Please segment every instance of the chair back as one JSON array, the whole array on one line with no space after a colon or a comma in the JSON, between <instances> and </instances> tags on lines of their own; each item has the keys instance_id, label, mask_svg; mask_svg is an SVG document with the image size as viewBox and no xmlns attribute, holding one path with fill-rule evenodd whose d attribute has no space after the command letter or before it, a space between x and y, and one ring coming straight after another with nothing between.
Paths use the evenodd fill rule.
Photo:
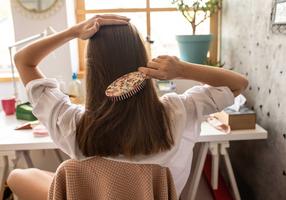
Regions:
<instances>
[{"instance_id":1,"label":"chair back","mask_svg":"<svg viewBox=\"0 0 286 200\"><path fill-rule=\"evenodd\" d=\"M121 200L173 200L177 199L175 188L171 174L168 168L162 167L158 165L148 164L135 164L110 160L99 157L93 157L85 160L68 160L62 163L57 170L49 191L49 200L78 199L82 200L83 199L108 200L112 199Z\"/></svg>"}]
</instances>

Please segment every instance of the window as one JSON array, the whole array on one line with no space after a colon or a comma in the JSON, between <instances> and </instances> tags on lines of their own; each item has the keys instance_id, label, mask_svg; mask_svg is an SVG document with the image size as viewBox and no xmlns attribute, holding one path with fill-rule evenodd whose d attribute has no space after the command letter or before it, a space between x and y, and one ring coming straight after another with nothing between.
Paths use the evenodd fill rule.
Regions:
<instances>
[{"instance_id":1,"label":"window","mask_svg":"<svg viewBox=\"0 0 286 200\"><path fill-rule=\"evenodd\" d=\"M11 12L10 1L1 1L0 12L0 61L0 69L2 76L6 71L6 73L10 73L10 57L9 53L8 46L14 43L14 38L13 23L12 16Z\"/></svg>"},{"instance_id":2,"label":"window","mask_svg":"<svg viewBox=\"0 0 286 200\"><path fill-rule=\"evenodd\" d=\"M179 52L176 40L174 35L183 34L192 34L191 27L171 2L173 0L92 0L94 1L86 0L77 0L77 22L87 19L96 14L118 14L126 16L130 18L132 23L136 26L146 40L148 49L152 57L164 54L175 55L179 56ZM220 15L214 15L211 19L207 20L201 25L198 27L197 34L207 34L211 32L213 34L215 39L211 47L210 54L211 61L217 62L217 58L218 16ZM79 41L80 71L84 71L84 41Z\"/></svg>"}]
</instances>

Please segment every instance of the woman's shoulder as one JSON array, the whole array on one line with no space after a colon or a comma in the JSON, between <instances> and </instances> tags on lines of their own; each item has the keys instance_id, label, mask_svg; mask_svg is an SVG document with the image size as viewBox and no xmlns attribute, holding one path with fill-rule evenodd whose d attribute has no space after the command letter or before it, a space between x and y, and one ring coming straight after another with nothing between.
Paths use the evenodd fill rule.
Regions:
<instances>
[{"instance_id":1,"label":"woman's shoulder","mask_svg":"<svg viewBox=\"0 0 286 200\"><path fill-rule=\"evenodd\" d=\"M182 101L180 96L181 95L174 92L171 93L167 93L161 96L160 99L160 100L164 106L164 107L173 108L177 108L183 106Z\"/></svg>"},{"instance_id":2,"label":"woman's shoulder","mask_svg":"<svg viewBox=\"0 0 286 200\"><path fill-rule=\"evenodd\" d=\"M170 111L173 113L179 114L182 115L193 111L192 107L193 102L192 101L188 101L187 103L186 95L184 94L180 94L173 92L171 93L167 93L160 97L160 100L164 106L166 110Z\"/></svg>"}]
</instances>

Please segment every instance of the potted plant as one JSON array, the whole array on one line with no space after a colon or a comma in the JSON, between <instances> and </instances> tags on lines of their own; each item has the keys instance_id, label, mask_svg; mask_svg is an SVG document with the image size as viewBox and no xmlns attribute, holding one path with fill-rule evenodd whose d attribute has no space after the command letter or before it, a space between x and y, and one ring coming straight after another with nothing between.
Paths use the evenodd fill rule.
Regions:
<instances>
[{"instance_id":1,"label":"potted plant","mask_svg":"<svg viewBox=\"0 0 286 200\"><path fill-rule=\"evenodd\" d=\"M221 8L222 0L188 0L189 3L186 3L186 0L172 0L172 4L176 4L177 8L182 14L183 16L191 25L193 34L191 35L177 35L176 37L179 47L181 59L190 62L194 63L203 64L206 62L207 52L208 52L212 36L211 34L205 35L196 35L196 31L198 26L203 23L206 19L210 18L213 14L217 13ZM203 13L203 18L199 18L199 14Z\"/></svg>"}]
</instances>

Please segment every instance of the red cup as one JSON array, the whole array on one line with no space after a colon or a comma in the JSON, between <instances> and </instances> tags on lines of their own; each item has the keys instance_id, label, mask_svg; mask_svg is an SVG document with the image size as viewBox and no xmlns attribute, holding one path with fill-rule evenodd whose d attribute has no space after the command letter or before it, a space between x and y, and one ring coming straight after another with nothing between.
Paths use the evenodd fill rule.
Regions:
<instances>
[{"instance_id":1,"label":"red cup","mask_svg":"<svg viewBox=\"0 0 286 200\"><path fill-rule=\"evenodd\" d=\"M15 102L16 104L15 98L9 98L7 99L3 99L1 100L2 106L3 109L6 115L11 115L15 113Z\"/></svg>"}]
</instances>

